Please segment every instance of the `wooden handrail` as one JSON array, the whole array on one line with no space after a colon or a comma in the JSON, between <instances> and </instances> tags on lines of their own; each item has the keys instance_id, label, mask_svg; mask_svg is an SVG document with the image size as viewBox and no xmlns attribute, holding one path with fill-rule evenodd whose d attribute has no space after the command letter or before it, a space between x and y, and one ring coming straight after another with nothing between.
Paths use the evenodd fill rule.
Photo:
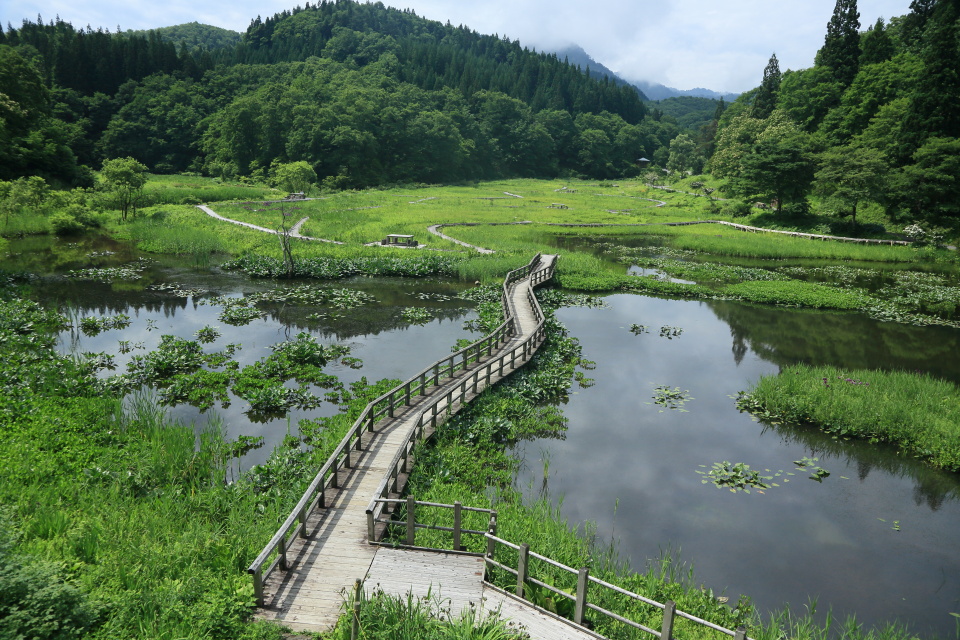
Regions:
<instances>
[{"instance_id":1,"label":"wooden handrail","mask_svg":"<svg viewBox=\"0 0 960 640\"><path fill-rule=\"evenodd\" d=\"M365 408L312 481L290 514L247 570L253 578L255 599L259 606L263 605L263 583L278 566L283 570L289 569L286 551L295 536L308 537L307 521L314 508L325 506L325 492L328 487L336 488L339 482L338 475L341 469L352 467L352 451L362 449L362 437L365 430L372 432L377 421L388 414L392 418L396 407L410 405L414 390L425 396L427 388L439 386L442 380L453 378L457 371L467 367L470 359L469 353L472 349L478 362L482 351L492 352L494 348L499 348L518 332L517 320L509 298L510 285L527 277L540 267L541 254L537 254L527 265L508 272L504 280L503 291L504 321L487 336L428 366L404 382L368 403ZM542 313L534 299L534 309L540 320L537 329L532 336L510 351L511 364L515 364L517 348L523 347L526 356L528 344L534 336L542 336ZM432 411L431 422L437 424L437 408L442 396L433 400L427 408ZM552 266L537 273L538 284L552 276ZM506 354L497 360L502 375ZM451 393L447 393L448 407L452 404ZM425 409L418 420L422 427ZM274 560L267 565L267 561L276 553ZM457 364L456 359L461 357L463 363Z\"/></svg>"}]
</instances>

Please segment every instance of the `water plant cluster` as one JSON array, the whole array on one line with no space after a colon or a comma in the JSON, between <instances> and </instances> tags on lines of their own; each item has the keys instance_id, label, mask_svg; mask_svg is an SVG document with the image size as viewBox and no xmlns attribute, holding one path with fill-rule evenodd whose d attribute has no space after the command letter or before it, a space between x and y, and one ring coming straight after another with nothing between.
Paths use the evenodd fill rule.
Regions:
<instances>
[{"instance_id":1,"label":"water plant cluster","mask_svg":"<svg viewBox=\"0 0 960 640\"><path fill-rule=\"evenodd\" d=\"M143 272L149 265L149 261L145 260L140 260L123 266L115 267L106 267L71 270L67 273L67 277L79 280L88 280L109 283L119 280L137 280L141 278Z\"/></svg>"},{"instance_id":2,"label":"water plant cluster","mask_svg":"<svg viewBox=\"0 0 960 640\"><path fill-rule=\"evenodd\" d=\"M733 464L727 461L723 461L714 464L709 471L696 470L698 474L703 475L702 484L712 483L718 488L725 488L734 493L741 492L748 494L754 489L761 493L766 489L780 485L772 481L782 475L783 471L771 472L768 468L763 471L772 475L761 475L760 471L753 469L748 465L741 462ZM705 464L700 466L706 468Z\"/></svg>"},{"instance_id":3,"label":"water plant cluster","mask_svg":"<svg viewBox=\"0 0 960 640\"><path fill-rule=\"evenodd\" d=\"M686 402L694 399L690 394L689 390L682 390L678 387L671 388L665 385L659 385L654 388L653 404L666 409L677 410L681 412L688 412L684 407ZM664 411L661 408L660 412Z\"/></svg>"},{"instance_id":4,"label":"water plant cluster","mask_svg":"<svg viewBox=\"0 0 960 640\"><path fill-rule=\"evenodd\" d=\"M390 255L358 255L354 257L338 258L330 257L294 258L294 277L324 279L340 279L357 275L402 276L418 277L437 276L458 276L458 257L431 252L417 252L411 257L402 257ZM259 255L247 255L224 264L223 268L239 270L253 277L274 278L286 277L287 271L282 259Z\"/></svg>"},{"instance_id":5,"label":"water plant cluster","mask_svg":"<svg viewBox=\"0 0 960 640\"><path fill-rule=\"evenodd\" d=\"M131 321L129 317L125 314L116 314L116 315L104 317L88 316L82 318L79 323L80 330L87 336L94 336L106 330L117 329L121 329L130 325Z\"/></svg>"},{"instance_id":6,"label":"water plant cluster","mask_svg":"<svg viewBox=\"0 0 960 640\"><path fill-rule=\"evenodd\" d=\"M295 339L272 345L273 353L251 365L240 367L234 356L241 347L237 344L229 344L219 351L204 351L202 345L217 341L218 332L206 326L196 342L170 335L163 335L158 348L144 355L136 355L128 362L125 373L107 377L99 383L112 394L122 397L143 387L159 389L158 402L165 405L188 403L205 410L218 403L226 408L235 396L249 403L248 411L252 418L279 415L291 408L307 409L317 407L323 400L312 392L311 387L336 390L342 386L336 377L324 372L323 368L330 362L347 356L349 348L338 345L323 346L307 333L299 333ZM292 381L298 385L292 388L286 385Z\"/></svg>"}]
</instances>

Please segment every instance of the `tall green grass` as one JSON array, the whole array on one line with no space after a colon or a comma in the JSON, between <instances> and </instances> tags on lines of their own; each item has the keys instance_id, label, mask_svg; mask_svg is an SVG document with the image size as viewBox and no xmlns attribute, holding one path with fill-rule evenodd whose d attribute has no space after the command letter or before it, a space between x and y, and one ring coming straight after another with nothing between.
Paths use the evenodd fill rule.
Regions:
<instances>
[{"instance_id":1,"label":"tall green grass","mask_svg":"<svg viewBox=\"0 0 960 640\"><path fill-rule=\"evenodd\" d=\"M141 219L133 222L129 230L131 237L139 249L152 253L169 254L197 254L223 252L226 246L219 235L208 229L186 227L166 220Z\"/></svg>"},{"instance_id":2,"label":"tall green grass","mask_svg":"<svg viewBox=\"0 0 960 640\"><path fill-rule=\"evenodd\" d=\"M495 611L484 614L479 611L480 602L474 603L457 615L453 615L448 600L443 600L442 595L431 594L425 598L391 596L379 591L369 594L362 590L359 598L351 597L347 602L347 611L353 612L354 601L360 605L357 621L358 638L365 640L517 640L529 639L529 635L513 623L503 622ZM350 640L355 637L353 633L354 620L352 613L341 617L335 629L325 637L331 640Z\"/></svg>"},{"instance_id":3,"label":"tall green grass","mask_svg":"<svg viewBox=\"0 0 960 640\"><path fill-rule=\"evenodd\" d=\"M224 183L218 179L180 174L172 175L150 174L143 191L148 203L155 205L182 204L199 204L205 202L218 202L236 200L272 198L282 197L286 194L266 186L238 183Z\"/></svg>"},{"instance_id":4,"label":"tall green grass","mask_svg":"<svg viewBox=\"0 0 960 640\"><path fill-rule=\"evenodd\" d=\"M779 375L762 377L740 404L765 420L809 424L840 437L891 443L906 455L923 459L935 467L960 472L960 390L953 384L920 372L889 372L865 370L847 371L835 367L796 365L785 369Z\"/></svg>"}]
</instances>

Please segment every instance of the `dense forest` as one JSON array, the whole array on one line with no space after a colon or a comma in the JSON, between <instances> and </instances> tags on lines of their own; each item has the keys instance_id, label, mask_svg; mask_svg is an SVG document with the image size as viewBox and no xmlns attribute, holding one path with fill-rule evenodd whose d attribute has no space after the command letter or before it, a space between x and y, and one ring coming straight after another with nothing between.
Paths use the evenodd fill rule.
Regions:
<instances>
[{"instance_id":1,"label":"dense forest","mask_svg":"<svg viewBox=\"0 0 960 640\"><path fill-rule=\"evenodd\" d=\"M777 209L804 213L810 193L820 197L825 206L856 221L857 212L867 207L881 208L892 220L953 224L960 212L960 25L960 4L955 0L912 0L909 14L885 22L882 18L862 31L855 0L838 0L813 68L781 73L775 54L765 69L761 86L737 99L722 116L710 168L714 176L728 178L731 193L750 200L776 201Z\"/></svg>"},{"instance_id":2,"label":"dense forest","mask_svg":"<svg viewBox=\"0 0 960 640\"><path fill-rule=\"evenodd\" d=\"M517 42L419 18L411 12L342 0L294 9L263 20L258 16L235 46L217 29L204 45L200 26L142 33L79 29L59 20L44 24L41 18L0 33L0 71L9 100L0 106L3 121L0 180L35 174L60 183L83 184L104 159L131 156L157 172L198 171L224 177L265 177L273 164L307 160L327 187L355 187L402 181L446 181L513 176L553 176L563 172L610 178L635 171L638 156L652 157L678 133L675 124L650 116L638 91L606 80L595 80L554 56L525 49Z\"/></svg>"},{"instance_id":3,"label":"dense forest","mask_svg":"<svg viewBox=\"0 0 960 640\"><path fill-rule=\"evenodd\" d=\"M637 89L594 77L552 55L527 49L515 41L421 18L412 12L349 0L323 1L254 20L241 36L195 23L145 32L78 29L60 20L28 22L0 31L0 181L35 175L57 185L91 185L94 169L110 158L132 157L158 173L192 171L225 178L267 179L278 164L307 161L325 188L352 188L403 182L449 182L506 177L578 176L612 178L636 173L641 155L673 172L712 173L731 197L770 204L780 213L804 214L814 202L819 211L850 217L856 227L858 212L879 211L893 221L923 221L946 226L960 214L960 25L959 0L913 0L908 14L862 28L855 0L838 0L813 67L782 73L776 55L771 56L760 85L730 104L692 97L650 104Z\"/></svg>"}]
</instances>

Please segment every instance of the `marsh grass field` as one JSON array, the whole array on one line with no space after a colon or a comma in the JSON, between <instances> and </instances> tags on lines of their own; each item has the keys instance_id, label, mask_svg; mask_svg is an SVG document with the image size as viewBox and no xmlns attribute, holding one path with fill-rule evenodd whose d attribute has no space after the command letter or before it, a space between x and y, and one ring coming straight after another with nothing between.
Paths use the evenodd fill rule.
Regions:
<instances>
[{"instance_id":1,"label":"marsh grass field","mask_svg":"<svg viewBox=\"0 0 960 640\"><path fill-rule=\"evenodd\" d=\"M155 203L124 225L109 211L102 215L105 232L144 253L188 256L198 272L227 267L257 278L285 277L284 255L278 237L216 220L194 207L204 201L222 216L274 229L308 217L300 233L345 244L290 241L297 277L333 280L359 275L438 276L493 285L491 295L477 294L486 326L500 321L497 288L504 274L539 252L560 253L557 282L566 289L591 293L630 292L668 297L734 299L764 304L877 313L889 322L955 325L959 303L956 252L930 248L867 246L737 231L721 225L663 226L667 223L712 219L751 223L770 219L768 212L735 219L724 212L724 203L692 194L689 178L665 190L638 181L514 180L455 186L419 186L357 192L324 192L313 200L263 204L284 194L263 186L229 185L190 176L153 176L147 190ZM296 437L271 455L269 461L230 483L224 481L239 449L213 427L197 440L191 427L171 423L147 401L123 403L98 392L87 360L55 355L48 332L62 321L23 300L30 292L6 287L0 313L4 377L0 405L6 420L0 451L7 462L0 474L0 553L9 571L24 575L27 586L52 585L66 638L281 638L278 628L249 622L253 594L245 570L360 405L386 383L357 386L337 418L301 424ZM589 523L568 523L549 501L527 502L512 486L517 464L506 451L508 443L545 434L562 434L565 421L560 405L587 366L576 341L551 319L549 343L529 368L482 396L419 455L411 484L420 499L485 506L497 501L507 536L526 540L571 566L594 562L599 574L724 625L748 624L755 638L821 639L838 632L835 626L786 612L764 621L748 602L724 605L673 557L653 559L648 567L627 567L609 546L598 546ZM902 442L909 452L955 470L960 445L950 428L953 414L930 420L959 397L955 384L918 375L894 384L868 371L836 374L870 383L869 391L893 384L900 390L888 408L874 410L866 388L838 379L842 395L817 380L835 375L819 371L781 373L779 394L793 404L776 405L775 381L764 381L753 394L755 409L840 430L842 436ZM894 624L865 630L853 622L840 631L847 638L907 639L912 633ZM408 250L366 245L394 232L411 234L426 247ZM395 617L425 617L410 603L382 600L367 610ZM450 237L496 252L486 255L427 233L435 223ZM589 297L543 292L553 306L583 303ZM784 227L815 229L827 222L784 220ZM941 430L921 434L910 425L925 421ZM653 625L653 612L636 610L630 613ZM875 428L879 420L895 429L889 436ZM634 267L653 269L654 275L631 275ZM854 416L871 424L853 425Z\"/></svg>"}]
</instances>

